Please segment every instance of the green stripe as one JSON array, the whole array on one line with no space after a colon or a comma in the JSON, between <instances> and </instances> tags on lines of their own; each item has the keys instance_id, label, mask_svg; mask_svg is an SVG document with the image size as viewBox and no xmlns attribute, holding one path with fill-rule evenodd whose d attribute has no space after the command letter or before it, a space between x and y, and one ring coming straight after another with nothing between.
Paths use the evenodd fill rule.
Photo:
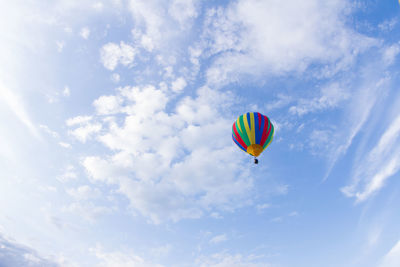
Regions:
<instances>
[{"instance_id":1,"label":"green stripe","mask_svg":"<svg viewBox=\"0 0 400 267\"><path fill-rule=\"evenodd\" d=\"M248 147L249 145L250 147L251 143L247 135L246 129L244 123L244 121L243 116L245 115L243 115L239 117L239 120L241 129L243 129L243 132L239 132L243 140Z\"/></svg>"},{"instance_id":2,"label":"green stripe","mask_svg":"<svg viewBox=\"0 0 400 267\"><path fill-rule=\"evenodd\" d=\"M268 136L266 141L263 147L263 151L271 142L274 134L274 127L270 121L269 122L269 118L268 120L271 130L269 136Z\"/></svg>"}]
</instances>

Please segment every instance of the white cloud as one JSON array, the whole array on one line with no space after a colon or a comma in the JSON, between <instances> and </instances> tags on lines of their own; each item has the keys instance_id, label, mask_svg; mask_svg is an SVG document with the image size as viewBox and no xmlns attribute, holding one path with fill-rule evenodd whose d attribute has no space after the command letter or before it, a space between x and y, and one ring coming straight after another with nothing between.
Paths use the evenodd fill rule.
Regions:
<instances>
[{"instance_id":1,"label":"white cloud","mask_svg":"<svg viewBox=\"0 0 400 267\"><path fill-rule=\"evenodd\" d=\"M28 129L30 133L34 136L40 139L40 135L37 130L29 115L29 114L24 105L24 102L22 98L9 88L4 85L0 79L0 101L10 108L10 109L15 115Z\"/></svg>"},{"instance_id":2,"label":"white cloud","mask_svg":"<svg viewBox=\"0 0 400 267\"><path fill-rule=\"evenodd\" d=\"M70 96L70 88L67 86L66 85L62 91L55 90L47 93L45 95L48 102L49 103L51 104L59 102L61 96L66 98Z\"/></svg>"},{"instance_id":3,"label":"white cloud","mask_svg":"<svg viewBox=\"0 0 400 267\"><path fill-rule=\"evenodd\" d=\"M178 21L181 27L184 28L188 26L188 22L189 20L197 17L198 15L198 11L197 13L196 6L198 1L194 0L173 0L170 5L168 11L168 12L174 19Z\"/></svg>"},{"instance_id":4,"label":"white cloud","mask_svg":"<svg viewBox=\"0 0 400 267\"><path fill-rule=\"evenodd\" d=\"M65 41L56 41L57 50L60 54L62 52L65 46Z\"/></svg>"},{"instance_id":5,"label":"white cloud","mask_svg":"<svg viewBox=\"0 0 400 267\"><path fill-rule=\"evenodd\" d=\"M384 48L383 55L383 61L386 65L390 65L394 63L397 56L400 52L400 45L398 44L394 44L392 45Z\"/></svg>"},{"instance_id":6,"label":"white cloud","mask_svg":"<svg viewBox=\"0 0 400 267\"><path fill-rule=\"evenodd\" d=\"M320 96L312 99L300 99L297 105L290 107L289 112L301 116L311 112L323 111L327 109L331 109L337 107L341 102L350 98L350 94L347 90L337 83L333 83L328 86L321 89Z\"/></svg>"},{"instance_id":7,"label":"white cloud","mask_svg":"<svg viewBox=\"0 0 400 267\"><path fill-rule=\"evenodd\" d=\"M101 96L101 97L94 101L93 105L95 106L97 113L98 114L103 115L114 114L119 112L121 108L120 104L121 106L122 99L116 96Z\"/></svg>"},{"instance_id":8,"label":"white cloud","mask_svg":"<svg viewBox=\"0 0 400 267\"><path fill-rule=\"evenodd\" d=\"M130 251L125 253L120 251L108 252L104 252L102 246L98 245L94 248L90 249L91 253L92 253L100 260L97 266L102 267L162 267L162 265L157 264L147 261L141 257Z\"/></svg>"},{"instance_id":9,"label":"white cloud","mask_svg":"<svg viewBox=\"0 0 400 267\"><path fill-rule=\"evenodd\" d=\"M17 266L28 266L37 267L41 266L46 267L53 267L60 266L54 262L39 255L36 251L31 248L4 237L4 236L0 234L0 266L8 267Z\"/></svg>"},{"instance_id":10,"label":"white cloud","mask_svg":"<svg viewBox=\"0 0 400 267\"><path fill-rule=\"evenodd\" d=\"M40 125L38 126L48 134L52 136L54 138L58 138L59 136L60 135L56 132L52 130L46 125Z\"/></svg>"},{"instance_id":11,"label":"white cloud","mask_svg":"<svg viewBox=\"0 0 400 267\"><path fill-rule=\"evenodd\" d=\"M70 88L67 86L65 86L63 92L62 91L63 96L68 97L69 97L71 93L70 92Z\"/></svg>"},{"instance_id":12,"label":"white cloud","mask_svg":"<svg viewBox=\"0 0 400 267\"><path fill-rule=\"evenodd\" d=\"M122 171L124 171L120 169L118 165L115 164L115 165L106 160L102 159L98 157L93 156L91 157L86 157L82 163L83 166L85 167L88 174L92 182L107 182L111 183L115 181L115 178L121 175L117 172Z\"/></svg>"},{"instance_id":13,"label":"white cloud","mask_svg":"<svg viewBox=\"0 0 400 267\"><path fill-rule=\"evenodd\" d=\"M68 26L66 26L65 28L64 26L64 31L69 34L73 32L72 28Z\"/></svg>"},{"instance_id":14,"label":"white cloud","mask_svg":"<svg viewBox=\"0 0 400 267\"><path fill-rule=\"evenodd\" d=\"M67 148L71 148L71 145L68 143L62 142L57 143L62 147Z\"/></svg>"},{"instance_id":15,"label":"white cloud","mask_svg":"<svg viewBox=\"0 0 400 267\"><path fill-rule=\"evenodd\" d=\"M169 33L171 29L167 27L166 7L164 2L157 0L131 0L129 5L133 18L136 23L136 27L140 27L144 30L137 30L135 34L135 38L138 39L144 49L151 51L155 48L158 48L161 44L161 40L167 41L165 38Z\"/></svg>"},{"instance_id":16,"label":"white cloud","mask_svg":"<svg viewBox=\"0 0 400 267\"><path fill-rule=\"evenodd\" d=\"M66 120L66 125L70 127L76 126L78 128L76 128L72 130L68 130L68 134L71 135L77 139L81 142L84 143L88 140L95 134L101 131L102 127L102 123L92 122L93 117L91 116L77 116ZM106 101L100 101L100 104L103 103L107 106L102 107L100 111L104 111L105 112L108 107L110 107L109 103Z\"/></svg>"},{"instance_id":17,"label":"white cloud","mask_svg":"<svg viewBox=\"0 0 400 267\"><path fill-rule=\"evenodd\" d=\"M172 82L172 86L171 86L173 91L176 92L180 92L185 88L187 84L185 79L182 77L177 78L175 81Z\"/></svg>"},{"instance_id":18,"label":"white cloud","mask_svg":"<svg viewBox=\"0 0 400 267\"><path fill-rule=\"evenodd\" d=\"M214 244L220 243L228 240L227 236L225 235L227 234L222 234L220 235L214 236L214 237L210 239L209 243Z\"/></svg>"},{"instance_id":19,"label":"white cloud","mask_svg":"<svg viewBox=\"0 0 400 267\"><path fill-rule=\"evenodd\" d=\"M379 267L396 267L400 265L400 242L399 240L384 257L382 261L379 265Z\"/></svg>"},{"instance_id":20,"label":"white cloud","mask_svg":"<svg viewBox=\"0 0 400 267\"><path fill-rule=\"evenodd\" d=\"M65 169L62 175L57 176L57 180L58 180L63 183L73 180L77 179L77 174L75 170L75 167L71 165L68 165Z\"/></svg>"},{"instance_id":21,"label":"white cloud","mask_svg":"<svg viewBox=\"0 0 400 267\"><path fill-rule=\"evenodd\" d=\"M80 125L85 124L92 120L92 116L76 116L76 117L68 119L66 122L66 125L69 126Z\"/></svg>"},{"instance_id":22,"label":"white cloud","mask_svg":"<svg viewBox=\"0 0 400 267\"><path fill-rule=\"evenodd\" d=\"M356 197L357 201L364 201L382 188L388 178L397 173L400 168L400 116L399 116L393 120L391 124L382 135L376 146L366 154L362 161L361 165L357 168L351 184L343 188L342 187L342 192L349 197Z\"/></svg>"},{"instance_id":23,"label":"white cloud","mask_svg":"<svg viewBox=\"0 0 400 267\"><path fill-rule=\"evenodd\" d=\"M170 255L171 251L173 250L173 246L170 244L166 244L164 245L160 245L162 246L155 247L151 249L151 253L154 259L155 258L164 257L168 255Z\"/></svg>"},{"instance_id":24,"label":"white cloud","mask_svg":"<svg viewBox=\"0 0 400 267\"><path fill-rule=\"evenodd\" d=\"M79 33L82 38L87 40L89 37L90 33L90 29L87 27L83 27L80 32L81 33Z\"/></svg>"},{"instance_id":25,"label":"white cloud","mask_svg":"<svg viewBox=\"0 0 400 267\"><path fill-rule=\"evenodd\" d=\"M110 214L112 212L112 208L108 208L110 207L96 205L90 202L86 201L81 201L77 202L74 202L67 205L62 208L62 212L67 212L75 214L82 218L91 223L94 223L98 217L106 214Z\"/></svg>"},{"instance_id":26,"label":"white cloud","mask_svg":"<svg viewBox=\"0 0 400 267\"><path fill-rule=\"evenodd\" d=\"M184 37L187 32L192 26L193 21L198 15L198 10L199 5L197 0L174 0L170 1L152 0L130 0L129 7L135 24L135 28L132 33L139 46L150 52L154 50L163 51L170 55L171 49L175 49L181 44L177 41Z\"/></svg>"},{"instance_id":27,"label":"white cloud","mask_svg":"<svg viewBox=\"0 0 400 267\"><path fill-rule=\"evenodd\" d=\"M288 215L288 216L293 217L297 216L300 214L296 211L292 211L294 212L290 212Z\"/></svg>"},{"instance_id":28,"label":"white cloud","mask_svg":"<svg viewBox=\"0 0 400 267\"><path fill-rule=\"evenodd\" d=\"M99 123L94 123L92 124L87 124L83 126L77 128L73 130L68 131L68 135L69 134L73 136L81 142L84 143L89 139L95 134L101 131L102 127L103 126Z\"/></svg>"},{"instance_id":29,"label":"white cloud","mask_svg":"<svg viewBox=\"0 0 400 267\"><path fill-rule=\"evenodd\" d=\"M208 256L203 256L197 259L195 266L204 267L263 267L274 266L266 262L260 262L259 258L263 256L259 256L253 255L245 256L241 254L230 254L226 252L218 253Z\"/></svg>"},{"instance_id":30,"label":"white cloud","mask_svg":"<svg viewBox=\"0 0 400 267\"><path fill-rule=\"evenodd\" d=\"M76 188L70 188L65 191L72 197L78 200L85 200L99 197L101 194L99 190L95 188L95 189L87 185L83 185Z\"/></svg>"},{"instance_id":31,"label":"white cloud","mask_svg":"<svg viewBox=\"0 0 400 267\"><path fill-rule=\"evenodd\" d=\"M270 204L266 203L262 204L258 204L256 207L258 212L261 212L265 210L266 209L270 208L271 206Z\"/></svg>"},{"instance_id":32,"label":"white cloud","mask_svg":"<svg viewBox=\"0 0 400 267\"><path fill-rule=\"evenodd\" d=\"M223 217L217 212L212 212L210 215L211 218L218 219L222 219Z\"/></svg>"},{"instance_id":33,"label":"white cloud","mask_svg":"<svg viewBox=\"0 0 400 267\"><path fill-rule=\"evenodd\" d=\"M337 143L337 139L333 137L337 131L337 129L333 127L329 129L314 129L311 133L308 140L308 144L310 148L312 153L315 155L324 155L328 149L329 150L332 147Z\"/></svg>"},{"instance_id":34,"label":"white cloud","mask_svg":"<svg viewBox=\"0 0 400 267\"><path fill-rule=\"evenodd\" d=\"M349 9L345 1L340 0L330 1L322 1L314 0L305 2L293 1L278 2L274 1L243 0L232 3L227 9L214 9L206 15L206 28L204 33L205 43L212 44L209 53L218 55L212 66L207 72L208 81L214 85L236 80L240 74L256 76L267 73L274 73L279 74L292 71L303 72L313 63L328 64L330 70L323 71L324 75L332 75L338 70L345 68L352 62L354 57L362 51L371 46L376 41L361 35L346 27L344 22Z\"/></svg>"},{"instance_id":35,"label":"white cloud","mask_svg":"<svg viewBox=\"0 0 400 267\"><path fill-rule=\"evenodd\" d=\"M118 88L115 97L121 98L121 105L119 116L124 115L124 121L120 126L113 122L103 125L103 132L95 138L115 153L105 157L93 156L85 158L82 162L92 182L114 184L118 186L118 192L126 196L134 209L155 223L167 220L177 221L183 218L199 218L207 211L214 212L213 209L226 210L233 210L248 203L248 193L252 186L252 180L247 175L247 171L240 167L241 155L232 144L230 136L225 130L231 128L231 118L224 118L221 112L233 104L230 94L218 92L205 87L199 89L195 98L186 97L176 103L175 112L165 113L168 101L167 92L151 86L133 87Z\"/></svg>"},{"instance_id":36,"label":"white cloud","mask_svg":"<svg viewBox=\"0 0 400 267\"><path fill-rule=\"evenodd\" d=\"M291 96L282 94L278 94L277 97L278 98L274 101L266 104L266 110L270 111L271 110L278 109L286 106L290 104L293 100L293 99Z\"/></svg>"},{"instance_id":37,"label":"white cloud","mask_svg":"<svg viewBox=\"0 0 400 267\"><path fill-rule=\"evenodd\" d=\"M135 48L121 41L119 45L115 43L111 43L111 42L106 44L101 48L100 53L101 61L104 67L112 71L116 68L119 63L125 66L129 66L133 63L135 56L137 52L136 52Z\"/></svg>"},{"instance_id":38,"label":"white cloud","mask_svg":"<svg viewBox=\"0 0 400 267\"><path fill-rule=\"evenodd\" d=\"M360 80L354 85L350 87L352 93L349 99L345 102L346 104L343 109L343 116L340 122L328 125L326 129L317 129L312 132L319 134L315 136L311 136L310 141L311 147L318 148L318 154L325 153L328 158L328 170L323 180L326 180L338 159L345 154L355 138L367 121L373 110L377 104L388 91L391 78L386 75L384 70L375 66L382 66L382 61L372 62L363 66L360 72ZM326 138L330 131L331 135L329 140ZM336 127L338 127L342 130L338 131ZM318 139L322 141L318 144Z\"/></svg>"},{"instance_id":39,"label":"white cloud","mask_svg":"<svg viewBox=\"0 0 400 267\"><path fill-rule=\"evenodd\" d=\"M118 83L120 80L120 75L118 73L114 73L111 75L111 79L114 83Z\"/></svg>"},{"instance_id":40,"label":"white cloud","mask_svg":"<svg viewBox=\"0 0 400 267\"><path fill-rule=\"evenodd\" d=\"M144 33L139 32L137 38L139 38L142 45L146 50L151 51L154 49L155 45L157 45L161 38L162 30L165 29L164 22L164 18L165 14L164 5L160 1L154 0L149 1L137 0L130 0L130 9L137 26L142 26L144 29Z\"/></svg>"},{"instance_id":41,"label":"white cloud","mask_svg":"<svg viewBox=\"0 0 400 267\"><path fill-rule=\"evenodd\" d=\"M393 30L398 23L398 19L397 17L393 17L395 18L388 19L379 24L378 27L381 31L389 32Z\"/></svg>"}]
</instances>

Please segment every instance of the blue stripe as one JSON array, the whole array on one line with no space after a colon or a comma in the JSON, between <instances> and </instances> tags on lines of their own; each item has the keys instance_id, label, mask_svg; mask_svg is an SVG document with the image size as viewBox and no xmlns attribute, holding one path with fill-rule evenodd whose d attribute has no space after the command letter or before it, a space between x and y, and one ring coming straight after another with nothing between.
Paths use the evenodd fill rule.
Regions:
<instances>
[{"instance_id":1,"label":"blue stripe","mask_svg":"<svg viewBox=\"0 0 400 267\"><path fill-rule=\"evenodd\" d=\"M259 121L259 117L260 115L257 111L255 114L254 112L255 122L255 132L256 142L254 143L258 144L260 143L261 137L261 132L259 128L260 128Z\"/></svg>"},{"instance_id":2,"label":"blue stripe","mask_svg":"<svg viewBox=\"0 0 400 267\"><path fill-rule=\"evenodd\" d=\"M250 132L252 129L251 128L251 124L250 113L248 113L246 114L247 118L247 119L249 126Z\"/></svg>"},{"instance_id":3,"label":"blue stripe","mask_svg":"<svg viewBox=\"0 0 400 267\"><path fill-rule=\"evenodd\" d=\"M232 137L233 141L237 144L238 147L239 145L239 148L246 152L248 151L245 149L244 148L235 138L233 134L232 133Z\"/></svg>"},{"instance_id":4,"label":"blue stripe","mask_svg":"<svg viewBox=\"0 0 400 267\"><path fill-rule=\"evenodd\" d=\"M263 130L265 125L265 121L262 115L260 113L258 114L261 118L261 124L258 131L258 136L259 138L257 140L257 144L260 144L261 142L262 137L263 133Z\"/></svg>"}]
</instances>

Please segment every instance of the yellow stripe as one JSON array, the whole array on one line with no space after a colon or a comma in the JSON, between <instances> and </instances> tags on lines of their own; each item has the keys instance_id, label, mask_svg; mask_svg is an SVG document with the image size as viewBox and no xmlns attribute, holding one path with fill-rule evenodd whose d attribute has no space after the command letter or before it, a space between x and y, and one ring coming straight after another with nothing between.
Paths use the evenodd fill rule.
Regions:
<instances>
[{"instance_id":1,"label":"yellow stripe","mask_svg":"<svg viewBox=\"0 0 400 267\"><path fill-rule=\"evenodd\" d=\"M251 144L254 144L255 143L252 137L251 132L249 126L249 124L247 118L247 114L244 114L243 116L244 120L244 123L247 135Z\"/></svg>"},{"instance_id":2,"label":"yellow stripe","mask_svg":"<svg viewBox=\"0 0 400 267\"><path fill-rule=\"evenodd\" d=\"M236 126L237 125L240 131L240 134L242 134L242 132L243 132L241 128L239 118L240 118L239 116L236 122Z\"/></svg>"},{"instance_id":3,"label":"yellow stripe","mask_svg":"<svg viewBox=\"0 0 400 267\"><path fill-rule=\"evenodd\" d=\"M256 143L255 132L255 122L254 113L252 112L250 113L251 127L251 135L253 142L252 140L252 144L255 144Z\"/></svg>"}]
</instances>

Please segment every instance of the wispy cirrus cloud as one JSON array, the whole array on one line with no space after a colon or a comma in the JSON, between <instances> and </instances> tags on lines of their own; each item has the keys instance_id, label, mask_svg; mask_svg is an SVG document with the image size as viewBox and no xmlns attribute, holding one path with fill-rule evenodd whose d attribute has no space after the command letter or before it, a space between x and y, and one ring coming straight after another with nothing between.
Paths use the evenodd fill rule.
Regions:
<instances>
[{"instance_id":1,"label":"wispy cirrus cloud","mask_svg":"<svg viewBox=\"0 0 400 267\"><path fill-rule=\"evenodd\" d=\"M220 234L222 235L217 235L211 238L209 242L209 243L214 244L216 244L227 241L228 239L226 234Z\"/></svg>"},{"instance_id":2,"label":"wispy cirrus cloud","mask_svg":"<svg viewBox=\"0 0 400 267\"><path fill-rule=\"evenodd\" d=\"M400 263L400 241L396 243L391 249L383 258L380 264L379 263L379 267L395 267L399 265Z\"/></svg>"},{"instance_id":3,"label":"wispy cirrus cloud","mask_svg":"<svg viewBox=\"0 0 400 267\"><path fill-rule=\"evenodd\" d=\"M342 192L349 197L355 197L359 201L364 201L382 188L388 178L397 173L400 168L400 115L393 120L389 126L381 136L378 142L363 158L361 164L357 166L351 184L342 188Z\"/></svg>"},{"instance_id":4,"label":"wispy cirrus cloud","mask_svg":"<svg viewBox=\"0 0 400 267\"><path fill-rule=\"evenodd\" d=\"M7 106L8 106L18 119L19 120L24 124L32 135L40 139L41 137L36 127L24 105L24 102L21 97L17 95L17 94L7 87L0 80L0 100Z\"/></svg>"}]
</instances>

